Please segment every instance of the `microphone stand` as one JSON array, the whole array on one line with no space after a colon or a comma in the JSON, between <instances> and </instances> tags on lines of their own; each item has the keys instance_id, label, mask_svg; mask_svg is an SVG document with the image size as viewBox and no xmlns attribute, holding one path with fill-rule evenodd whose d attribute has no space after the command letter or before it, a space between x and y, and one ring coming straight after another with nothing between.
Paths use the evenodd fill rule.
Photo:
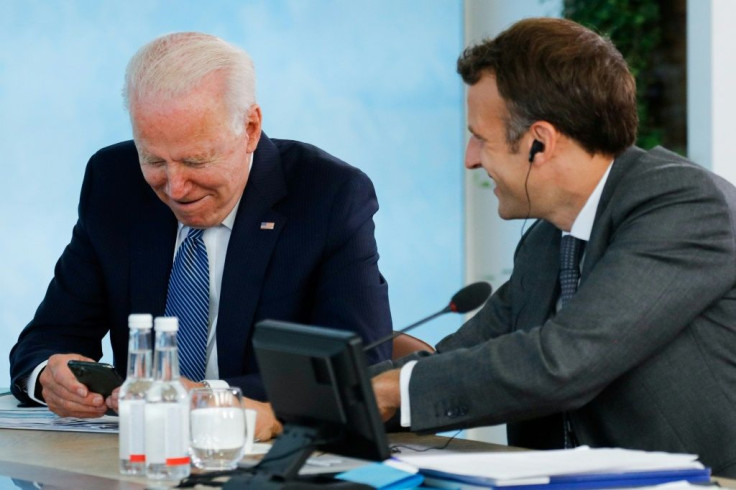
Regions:
<instances>
[{"instance_id":1,"label":"microphone stand","mask_svg":"<svg viewBox=\"0 0 736 490\"><path fill-rule=\"evenodd\" d=\"M402 329L394 332L390 335L379 339L371 343L364 347L364 351L367 351L404 333L439 316L443 314L447 313L451 311L450 306L443 309Z\"/></svg>"},{"instance_id":2,"label":"microphone stand","mask_svg":"<svg viewBox=\"0 0 736 490\"><path fill-rule=\"evenodd\" d=\"M379 345L393 339L399 335L406 332L443 314L451 312L460 313L465 313L482 305L490 295L492 290L491 285L486 282L477 282L464 287L454 295L447 306L436 313L418 321L404 328L377 340L364 347L364 353Z\"/></svg>"}]
</instances>

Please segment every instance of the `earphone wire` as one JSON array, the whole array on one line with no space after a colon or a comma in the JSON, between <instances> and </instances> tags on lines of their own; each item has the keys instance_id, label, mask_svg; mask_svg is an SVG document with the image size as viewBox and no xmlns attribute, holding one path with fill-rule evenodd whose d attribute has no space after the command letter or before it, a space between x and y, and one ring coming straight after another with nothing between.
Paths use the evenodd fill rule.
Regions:
<instances>
[{"instance_id":1,"label":"earphone wire","mask_svg":"<svg viewBox=\"0 0 736 490\"><path fill-rule=\"evenodd\" d=\"M530 175L533 163L530 161L524 184L524 188L526 196L528 208L527 210L527 214L522 225L520 234L522 238L523 237L526 226L531 214L531 203L529 191L528 186L528 182Z\"/></svg>"}]
</instances>

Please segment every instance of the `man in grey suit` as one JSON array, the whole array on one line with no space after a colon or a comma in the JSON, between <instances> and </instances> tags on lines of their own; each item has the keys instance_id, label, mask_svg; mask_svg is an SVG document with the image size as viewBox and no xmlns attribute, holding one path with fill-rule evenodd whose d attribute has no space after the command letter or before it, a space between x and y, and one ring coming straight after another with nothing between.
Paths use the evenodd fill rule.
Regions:
<instances>
[{"instance_id":1,"label":"man in grey suit","mask_svg":"<svg viewBox=\"0 0 736 490\"><path fill-rule=\"evenodd\" d=\"M437 354L403 361L373 379L379 407L387 420L400 408L402 424L418 432L508 423L509 444L531 448L550 448L581 444L696 453L718 475L736 477L736 190L730 183L660 146L648 152L634 146L637 123L635 83L622 56L609 41L573 22L560 19L525 19L496 37L464 51L457 68L468 86L469 139L465 164L468 169L482 168L493 178L501 218L538 218L517 245L512 276L472 319L437 345ZM584 252L570 267L561 265L574 254L561 255L562 242L576 244Z\"/></svg>"}]
</instances>

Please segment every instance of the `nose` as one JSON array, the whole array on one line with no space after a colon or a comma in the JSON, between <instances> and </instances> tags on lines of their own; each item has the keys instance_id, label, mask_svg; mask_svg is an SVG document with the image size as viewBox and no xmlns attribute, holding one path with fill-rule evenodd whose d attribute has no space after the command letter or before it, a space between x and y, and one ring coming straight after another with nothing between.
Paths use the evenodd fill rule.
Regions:
<instances>
[{"instance_id":1,"label":"nose","mask_svg":"<svg viewBox=\"0 0 736 490\"><path fill-rule=\"evenodd\" d=\"M475 136L471 136L468 141L466 148L464 166L468 169L475 169L481 167L480 158L480 142Z\"/></svg>"},{"instance_id":2,"label":"nose","mask_svg":"<svg viewBox=\"0 0 736 490\"><path fill-rule=\"evenodd\" d=\"M169 163L166 167L166 193L171 199L180 200L185 197L188 191L189 183L187 175L187 169L176 163Z\"/></svg>"}]
</instances>

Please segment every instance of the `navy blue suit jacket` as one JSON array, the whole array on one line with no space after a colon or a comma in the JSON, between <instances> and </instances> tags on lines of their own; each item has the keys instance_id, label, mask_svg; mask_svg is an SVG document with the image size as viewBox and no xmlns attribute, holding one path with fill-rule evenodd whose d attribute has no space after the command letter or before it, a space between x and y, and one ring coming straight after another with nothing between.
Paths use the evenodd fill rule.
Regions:
<instances>
[{"instance_id":1,"label":"navy blue suit jacket","mask_svg":"<svg viewBox=\"0 0 736 490\"><path fill-rule=\"evenodd\" d=\"M293 141L270 139L263 134L255 153L249 179L240 203L228 247L223 275L216 335L220 378L243 388L245 396L265 399L250 338L256 321L271 318L356 331L367 343L392 332L386 284L377 267L378 256L372 217L379 207L372 184L365 174L313 146ZM79 217L70 242L56 265L55 275L32 321L25 327L10 354L12 389L17 398L29 401L21 386L34 367L54 353L79 353L98 360L102 356L101 339L110 331L115 366L123 375L126 371L128 334L127 315L134 312L163 315L176 238L177 220L143 179L134 142L128 141L99 150L88 162L79 204ZM389 343L367 354L369 363L390 357ZM274 222L274 229L261 229L263 222Z\"/></svg>"}]
</instances>

